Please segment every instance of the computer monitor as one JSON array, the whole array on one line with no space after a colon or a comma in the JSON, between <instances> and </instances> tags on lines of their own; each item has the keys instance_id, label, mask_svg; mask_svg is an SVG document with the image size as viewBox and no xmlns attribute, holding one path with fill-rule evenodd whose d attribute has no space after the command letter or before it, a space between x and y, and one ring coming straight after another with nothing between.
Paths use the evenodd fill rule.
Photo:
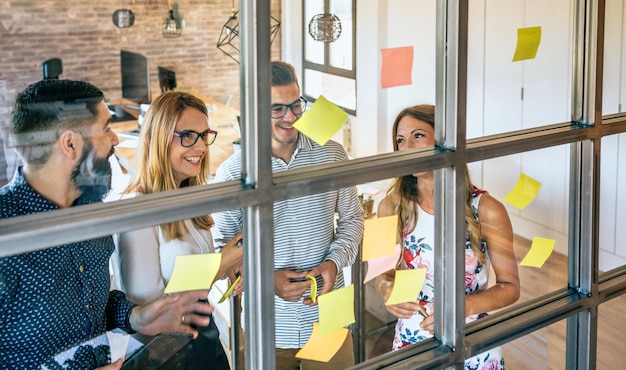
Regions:
<instances>
[{"instance_id":1,"label":"computer monitor","mask_svg":"<svg viewBox=\"0 0 626 370\"><path fill-rule=\"evenodd\" d=\"M121 64L122 92L122 97L138 104L147 104L151 103L149 61L145 56L125 50L121 50L120 54Z\"/></svg>"},{"instance_id":2,"label":"computer monitor","mask_svg":"<svg viewBox=\"0 0 626 370\"><path fill-rule=\"evenodd\" d=\"M176 76L174 71L158 65L158 76L161 92L164 92L176 89L177 85L176 80Z\"/></svg>"}]
</instances>

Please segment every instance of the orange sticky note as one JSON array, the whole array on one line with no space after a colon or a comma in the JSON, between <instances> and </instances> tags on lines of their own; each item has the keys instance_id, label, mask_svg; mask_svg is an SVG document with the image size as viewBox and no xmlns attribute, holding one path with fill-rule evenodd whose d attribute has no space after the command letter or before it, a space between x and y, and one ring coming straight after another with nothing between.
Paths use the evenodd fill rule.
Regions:
<instances>
[{"instance_id":1,"label":"orange sticky note","mask_svg":"<svg viewBox=\"0 0 626 370\"><path fill-rule=\"evenodd\" d=\"M303 133L322 146L342 127L349 115L345 111L322 96L321 94L311 108L300 118L296 121L293 127Z\"/></svg>"},{"instance_id":2,"label":"orange sticky note","mask_svg":"<svg viewBox=\"0 0 626 370\"><path fill-rule=\"evenodd\" d=\"M537 195L541 187L541 182L538 181L523 173L519 177L517 184L514 187L502 200L520 209L524 209Z\"/></svg>"},{"instance_id":3,"label":"orange sticky note","mask_svg":"<svg viewBox=\"0 0 626 370\"><path fill-rule=\"evenodd\" d=\"M364 232L362 248L362 261L367 261L374 258L392 255L395 250L398 219L397 215L390 216L372 219L366 219L364 222Z\"/></svg>"},{"instance_id":4,"label":"orange sticky note","mask_svg":"<svg viewBox=\"0 0 626 370\"><path fill-rule=\"evenodd\" d=\"M520 266L525 266L541 268L553 251L554 250L555 240L537 237L534 237L530 248L528 252L521 262L520 261Z\"/></svg>"},{"instance_id":5,"label":"orange sticky note","mask_svg":"<svg viewBox=\"0 0 626 370\"><path fill-rule=\"evenodd\" d=\"M390 296L385 305L391 305L408 302L412 302L416 301L423 286L426 274L426 269L410 269L408 270L397 270L395 276L394 285Z\"/></svg>"},{"instance_id":6,"label":"orange sticky note","mask_svg":"<svg viewBox=\"0 0 626 370\"><path fill-rule=\"evenodd\" d=\"M319 323L313 323L313 331L311 337L304 347L299 350L294 357L298 358L323 362L329 362L339 350L345 341L349 332L347 328L342 328L326 336L322 336Z\"/></svg>"},{"instance_id":7,"label":"orange sticky note","mask_svg":"<svg viewBox=\"0 0 626 370\"><path fill-rule=\"evenodd\" d=\"M513 57L513 62L524 60L533 59L535 58L540 44L541 38L542 29L539 25L538 27L518 28L518 33L517 44L515 53Z\"/></svg>"},{"instance_id":8,"label":"orange sticky note","mask_svg":"<svg viewBox=\"0 0 626 370\"><path fill-rule=\"evenodd\" d=\"M355 322L354 307L354 284L349 286L331 291L318 297L319 313L319 321L322 337L334 332L341 328L351 324Z\"/></svg>"},{"instance_id":9,"label":"orange sticky note","mask_svg":"<svg viewBox=\"0 0 626 370\"><path fill-rule=\"evenodd\" d=\"M185 291L210 289L219 268L221 261L221 253L210 253L206 254L194 254L177 256L175 262L171 277L164 291L165 294Z\"/></svg>"},{"instance_id":10,"label":"orange sticky note","mask_svg":"<svg viewBox=\"0 0 626 370\"><path fill-rule=\"evenodd\" d=\"M408 46L406 47L402 47L381 49L382 56L381 79L381 87L386 88L412 84L412 72L414 52L413 46Z\"/></svg>"},{"instance_id":11,"label":"orange sticky note","mask_svg":"<svg viewBox=\"0 0 626 370\"><path fill-rule=\"evenodd\" d=\"M401 250L401 246L398 244L396 244L395 251L392 255L374 258L368 259L367 272L365 277L363 283L364 284L381 274L394 268L400 257Z\"/></svg>"}]
</instances>

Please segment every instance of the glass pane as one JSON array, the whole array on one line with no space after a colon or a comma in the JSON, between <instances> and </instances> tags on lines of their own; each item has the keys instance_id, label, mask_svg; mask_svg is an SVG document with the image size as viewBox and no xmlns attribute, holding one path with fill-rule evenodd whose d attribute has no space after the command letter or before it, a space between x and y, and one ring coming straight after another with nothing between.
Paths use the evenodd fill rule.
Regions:
<instances>
[{"instance_id":1,"label":"glass pane","mask_svg":"<svg viewBox=\"0 0 626 370\"><path fill-rule=\"evenodd\" d=\"M352 6L353 0L334 0L330 2L330 13L336 15L340 19L342 27L342 32L339 38L334 42L329 44L330 50L330 64L331 66L347 70L352 70L353 54L353 33L352 31L353 27Z\"/></svg>"},{"instance_id":2,"label":"glass pane","mask_svg":"<svg viewBox=\"0 0 626 370\"><path fill-rule=\"evenodd\" d=\"M566 368L565 345L566 347L566 319L531 333L502 346L503 353L505 360L505 367L513 369L561 370Z\"/></svg>"},{"instance_id":3,"label":"glass pane","mask_svg":"<svg viewBox=\"0 0 626 370\"><path fill-rule=\"evenodd\" d=\"M521 292L519 303L536 298L567 286L569 182L569 145L555 147L487 160L469 164L473 183L487 191L505 206L510 218L514 235L514 244L518 267ZM531 246L541 248L538 242L545 242L548 246L553 245L554 251L544 260L538 260L536 266L520 265L528 253ZM533 192L529 189L535 189L537 196L527 198L517 189ZM488 225L481 222L481 228L487 230Z\"/></svg>"},{"instance_id":4,"label":"glass pane","mask_svg":"<svg viewBox=\"0 0 626 370\"><path fill-rule=\"evenodd\" d=\"M305 89L304 94L315 99L322 95L335 104L347 109L356 110L356 84L355 80L308 69L304 69L304 76L305 81L304 85Z\"/></svg>"},{"instance_id":5,"label":"glass pane","mask_svg":"<svg viewBox=\"0 0 626 370\"><path fill-rule=\"evenodd\" d=\"M469 2L468 92L468 138L484 136L571 120L571 26L572 2L565 0L545 2L536 0L523 2L509 0L495 2L485 1ZM514 61L519 32L532 27L541 27L541 36L536 56Z\"/></svg>"},{"instance_id":6,"label":"glass pane","mask_svg":"<svg viewBox=\"0 0 626 370\"><path fill-rule=\"evenodd\" d=\"M604 51L604 71L602 105L602 111L604 115L622 112L626 109L626 60L624 56L626 52L626 39L624 36L624 18L626 14L626 10L623 0L614 0L612 1L607 1L605 7Z\"/></svg>"},{"instance_id":7,"label":"glass pane","mask_svg":"<svg viewBox=\"0 0 626 370\"><path fill-rule=\"evenodd\" d=\"M624 350L622 345L626 339L626 332L624 329L624 323L626 319L626 313L624 310L626 303L626 295L621 295L598 306L598 323L597 356L596 369L617 369L622 367L624 362Z\"/></svg>"},{"instance_id":8,"label":"glass pane","mask_svg":"<svg viewBox=\"0 0 626 370\"><path fill-rule=\"evenodd\" d=\"M626 154L626 132L616 135L602 137L600 193L600 219L599 224L600 230L599 241L600 245L599 266L600 271L608 271L615 268L626 265L626 237L622 229L623 221L626 216L626 197L623 191L626 187L626 164L622 159Z\"/></svg>"},{"instance_id":9,"label":"glass pane","mask_svg":"<svg viewBox=\"0 0 626 370\"><path fill-rule=\"evenodd\" d=\"M309 34L308 30L310 22L313 16L324 13L324 0L304 0L304 7L305 33L304 38L305 46L304 44L305 60L319 64L324 64L324 42L315 41Z\"/></svg>"}]
</instances>

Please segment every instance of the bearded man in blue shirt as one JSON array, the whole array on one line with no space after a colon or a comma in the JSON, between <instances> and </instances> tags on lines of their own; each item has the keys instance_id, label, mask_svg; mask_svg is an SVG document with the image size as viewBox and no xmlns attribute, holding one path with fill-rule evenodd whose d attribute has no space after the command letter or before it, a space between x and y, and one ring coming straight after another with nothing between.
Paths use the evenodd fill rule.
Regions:
<instances>
[{"instance_id":1,"label":"bearded man in blue shirt","mask_svg":"<svg viewBox=\"0 0 626 370\"><path fill-rule=\"evenodd\" d=\"M107 236L0 258L0 369L25 369L38 368L56 354L115 328L121 328L129 332L137 331L147 335L155 335L164 332L198 333L188 325L207 326L212 307L200 300L206 299L208 291L196 291L162 297L144 306L132 305L120 291L110 291L109 258L114 249L113 238ZM87 82L63 80L43 80L29 86L17 96L11 117L9 138L23 162L10 183L0 189L0 219L51 211L101 201L110 188L111 169L108 160L119 140L109 126L111 117L100 90ZM84 363L76 364L80 369L107 365L109 360L87 355ZM105 368L120 369L122 360L110 359L116 361Z\"/></svg>"}]
</instances>

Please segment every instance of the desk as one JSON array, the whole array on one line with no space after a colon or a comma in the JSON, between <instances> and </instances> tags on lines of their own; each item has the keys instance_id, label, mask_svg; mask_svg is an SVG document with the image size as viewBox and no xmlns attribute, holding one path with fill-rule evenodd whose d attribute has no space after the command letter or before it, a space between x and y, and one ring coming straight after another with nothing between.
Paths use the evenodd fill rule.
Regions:
<instances>
[{"instance_id":1,"label":"desk","mask_svg":"<svg viewBox=\"0 0 626 370\"><path fill-rule=\"evenodd\" d=\"M209 165L211 176L213 176L218 166L233 153L233 142L239 138L238 123L237 117L240 112L213 99L197 95L200 98L211 107L217 108L209 114L209 126L214 130L219 131L216 140L209 148ZM115 152L121 164L126 170L131 171L136 165L134 162L136 147L127 147L135 139L127 139L120 136L120 146L115 148ZM118 134L137 128L137 120L113 122L110 127ZM131 142L125 144L127 140L131 140ZM131 109L129 113L133 113Z\"/></svg>"}]
</instances>

